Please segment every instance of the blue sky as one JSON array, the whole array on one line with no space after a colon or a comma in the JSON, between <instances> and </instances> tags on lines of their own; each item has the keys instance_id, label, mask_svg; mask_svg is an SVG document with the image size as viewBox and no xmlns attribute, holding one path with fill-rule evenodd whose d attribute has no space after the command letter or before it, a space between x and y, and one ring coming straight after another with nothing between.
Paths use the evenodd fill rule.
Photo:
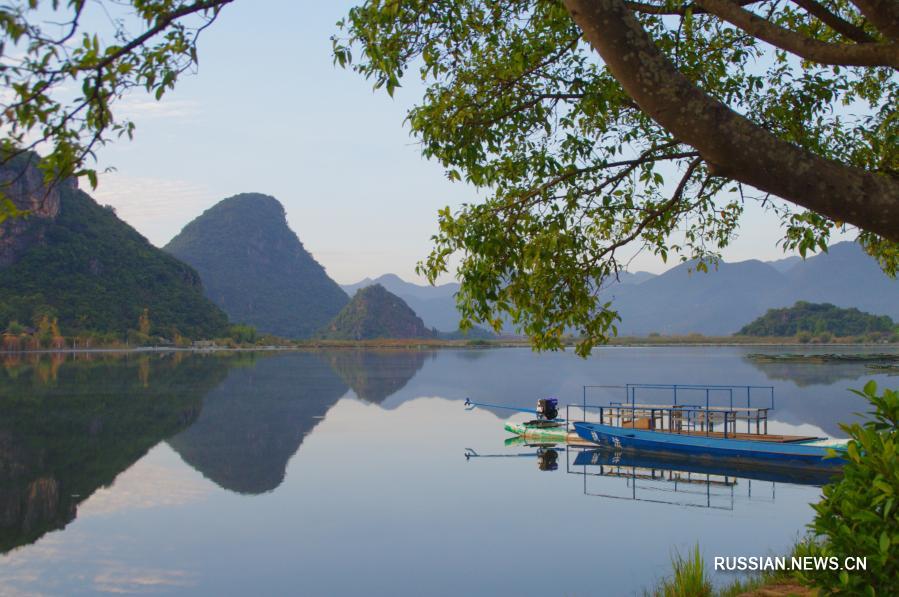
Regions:
<instances>
[{"instance_id":1,"label":"blue sky","mask_svg":"<svg viewBox=\"0 0 899 597\"><path fill-rule=\"evenodd\" d=\"M218 22L202 35L199 74L185 78L159 103L139 94L125 99L118 109L138 123L134 142L116 142L100 151L98 169L114 167L116 172L102 176L95 196L101 203L115 206L119 215L160 247L173 237L186 223L223 198L246 191L272 194L284 204L290 226L334 279L344 284L390 272L413 281L415 263L427 255L436 226L436 210L476 199L473 189L447 180L440 166L424 160L403 122L406 110L421 96L422 87L413 75L392 98L381 92L373 93L371 84L354 73L332 66L330 37L353 2L302 2L278 0L239 0L224 9ZM750 207L739 239L723 254L727 260L776 259L785 256L776 243L781 234L776 219ZM669 267L651 255L640 254L632 261L631 270L663 271Z\"/></svg>"}]
</instances>

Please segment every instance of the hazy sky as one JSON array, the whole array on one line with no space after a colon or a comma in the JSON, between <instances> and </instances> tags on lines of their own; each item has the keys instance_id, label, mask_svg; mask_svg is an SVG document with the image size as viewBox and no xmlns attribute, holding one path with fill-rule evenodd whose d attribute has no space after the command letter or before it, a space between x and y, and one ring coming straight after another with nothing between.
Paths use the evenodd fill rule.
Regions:
<instances>
[{"instance_id":1,"label":"hazy sky","mask_svg":"<svg viewBox=\"0 0 899 597\"><path fill-rule=\"evenodd\" d=\"M339 283L346 283L391 272L413 281L415 263L427 255L438 209L475 199L472 189L446 179L440 166L424 160L403 122L406 109L422 95L415 73L392 98L381 92L373 93L371 84L354 73L332 66L330 35L336 32L335 24L354 2L303 2L280 0L240 0L224 9L218 22L202 35L199 74L180 80L178 88L159 104L146 96L130 96L118 107L137 122L136 140L115 142L101 151L99 168L115 167L117 172L101 176L100 187L94 194L99 202L115 206L119 215L160 247L170 240L186 223L223 198L246 191L272 194L285 205L289 223L306 247ZM753 207L745 219L740 239L724 253L727 260L776 259L785 256L776 243L781 234L776 220ZM630 268L659 272L669 267L650 255L639 255Z\"/></svg>"}]
</instances>

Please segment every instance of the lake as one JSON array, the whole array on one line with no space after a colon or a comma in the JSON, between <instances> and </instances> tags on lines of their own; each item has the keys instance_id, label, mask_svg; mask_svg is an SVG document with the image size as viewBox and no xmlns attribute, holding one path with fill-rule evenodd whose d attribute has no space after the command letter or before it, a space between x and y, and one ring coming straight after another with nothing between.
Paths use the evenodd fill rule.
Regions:
<instances>
[{"instance_id":1,"label":"lake","mask_svg":"<svg viewBox=\"0 0 899 597\"><path fill-rule=\"evenodd\" d=\"M507 445L502 424L511 415L500 409L464 410L464 399L528 408L540 397L557 396L562 404L582 402L585 385L621 386L628 383L752 385L774 386L776 400L769 431L842 438L839 423L852 420L867 404L847 391L875 378L881 386L899 387L899 378L873 374L861 364L760 364L745 358L749 352L796 352L798 348L720 347L608 347L583 360L570 353L537 354L521 348L425 351L345 350L279 353L152 353L5 356L0 377L0 594L92 594L97 592L234 595L625 595L640 594L670 572L671 555L699 545L704 555L785 555L814 515L809 504L820 497L819 478L746 478L724 471L705 471L561 448L552 454L524 445ZM601 390L621 400L623 389Z\"/></svg>"}]
</instances>

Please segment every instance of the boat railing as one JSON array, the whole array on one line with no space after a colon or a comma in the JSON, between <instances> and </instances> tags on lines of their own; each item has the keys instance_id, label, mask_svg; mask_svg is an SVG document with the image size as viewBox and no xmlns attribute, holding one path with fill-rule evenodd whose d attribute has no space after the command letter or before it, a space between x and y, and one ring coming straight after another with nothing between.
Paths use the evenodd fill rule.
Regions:
<instances>
[{"instance_id":1,"label":"boat railing","mask_svg":"<svg viewBox=\"0 0 899 597\"><path fill-rule=\"evenodd\" d=\"M628 383L623 385L583 385L582 404L613 399L632 404L642 402L663 403L675 406L704 404L707 408L712 407L744 408L761 407L773 410L775 407L774 386L745 385Z\"/></svg>"},{"instance_id":2,"label":"boat railing","mask_svg":"<svg viewBox=\"0 0 899 597\"><path fill-rule=\"evenodd\" d=\"M746 435L766 435L768 428L768 408L711 406L689 404L665 405L612 402L606 405L570 404L566 406L566 419L570 424L576 421L591 421L615 427L693 435L700 435L733 438L743 435L737 428L739 422L746 422ZM579 409L581 413L580 418L576 417Z\"/></svg>"}]
</instances>

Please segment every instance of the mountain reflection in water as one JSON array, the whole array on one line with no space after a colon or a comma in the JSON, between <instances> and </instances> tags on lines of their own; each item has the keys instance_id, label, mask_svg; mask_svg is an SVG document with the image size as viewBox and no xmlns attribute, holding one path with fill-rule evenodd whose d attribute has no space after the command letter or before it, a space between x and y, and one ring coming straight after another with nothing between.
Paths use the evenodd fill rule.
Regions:
<instances>
[{"instance_id":1,"label":"mountain reflection in water","mask_svg":"<svg viewBox=\"0 0 899 597\"><path fill-rule=\"evenodd\" d=\"M401 589L391 594L420 594L439 581L448 593L471 593L473 579L456 574L449 560L469 567L480 556L505 557L503 567L525 556L499 546L520 532L522 521L550 503L557 505L557 540L573 546L573 528L616 536L616 547L590 563L616 572L613 594L638 592L647 563L634 555L656 550L659 575L669 570L670 548L683 538L727 550L751 513L760 538L751 546L762 550L784 546L807 521L822 478L760 478L752 471L695 470L687 463L649 463L590 456L576 466L577 454L554 450L529 463L533 456L466 463L459 454L467 445L505 456L537 452L529 447L503 446L505 411L463 411L465 396L501 405L530 407L538 397L557 396L562 404L581 401L583 385L642 383L772 384L770 373L745 360L743 348L602 348L586 361L569 354L535 354L527 349L413 351L395 350L343 350L258 353L149 353L10 356L0 370L0 554L0 585L60 593L59 586L95 590L89 581L105 561L182 569L206 593L239 592L235 579L252 579L263 593L289 593L300 569L311 594L355 593L375 587ZM870 379L889 385L888 377L872 373L852 381L804 385L809 371L790 365L779 370L771 431L839 436L839 422L851 421L866 405L846 390ZM729 506L733 490L734 517L711 519L704 507L659 524L670 508L632 498ZM555 584L517 584L518 593L584 593L590 579L580 578L564 590ZM504 592L510 579L490 576L497 567L485 565L476 582L482 593ZM16 582L15 565L32 566L39 579L54 578L60 585ZM350 554L368 565L351 577L333 569ZM389 571L396 560L410 563L399 588ZM86 539L105 548L105 560L80 547ZM628 500L585 499L585 492L622 496ZM56 561L43 560L50 546L65 545ZM31 548L48 531L72 526ZM642 531L652 532L656 542L648 547ZM486 512L474 517L462 503ZM138 511L134 503L157 503ZM158 494L144 495L150 484Z\"/></svg>"},{"instance_id":2,"label":"mountain reflection in water","mask_svg":"<svg viewBox=\"0 0 899 597\"><path fill-rule=\"evenodd\" d=\"M257 353L99 353L3 355L0 377L0 554L34 541L53 529L63 528L77 516L77 505L108 484L160 442L166 440L185 462L224 489L250 495L273 491L282 483L288 461L297 452L304 438L351 387L362 400L379 403L405 385L421 367L428 353L399 351L379 352L341 351L329 354L306 352L283 354Z\"/></svg>"},{"instance_id":3,"label":"mountain reflection in water","mask_svg":"<svg viewBox=\"0 0 899 597\"><path fill-rule=\"evenodd\" d=\"M224 379L228 367L224 359L198 357L130 355L113 358L94 354L80 354L75 358L65 355L35 355L5 359L0 374L0 546L0 553L34 541L49 531L64 527L76 517L77 505L101 487L111 484L119 473L131 466L161 440L189 426L200 412L203 396Z\"/></svg>"},{"instance_id":4,"label":"mountain reflection in water","mask_svg":"<svg viewBox=\"0 0 899 597\"><path fill-rule=\"evenodd\" d=\"M238 493L259 494L276 489L283 481L287 463L300 446L304 438L348 389L345 383L312 352L287 355L278 355L257 359L252 366L231 369L224 381L204 397L202 411L191 426L168 440L169 445L192 467L221 487Z\"/></svg>"}]
</instances>

